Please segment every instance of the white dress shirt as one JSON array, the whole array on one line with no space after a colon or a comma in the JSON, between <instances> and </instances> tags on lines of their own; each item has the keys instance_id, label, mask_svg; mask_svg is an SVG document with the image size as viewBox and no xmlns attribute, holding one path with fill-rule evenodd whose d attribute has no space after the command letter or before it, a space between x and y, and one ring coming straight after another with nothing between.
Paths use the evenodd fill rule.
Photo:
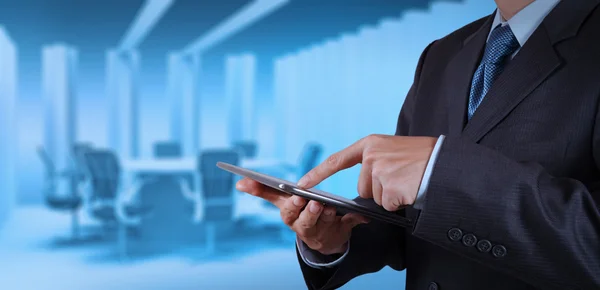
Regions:
<instances>
[{"instance_id":1,"label":"white dress shirt","mask_svg":"<svg viewBox=\"0 0 600 290\"><path fill-rule=\"evenodd\" d=\"M490 31L488 34L488 40L493 29L499 25L509 25L520 45L522 47L548 14L556 5L561 0L536 0L524 8L506 22L497 8L495 15ZM327 267L333 267L343 260L348 253L350 245L349 244L347 250L339 259L332 261L330 258L310 249L298 238L297 241L297 246L303 261L309 266L316 268ZM414 208L422 210L423 203L426 196L427 190L432 172L445 136L441 135L438 139L435 145L427 165L418 191L416 200L413 206ZM513 57L520 51L519 47L511 57Z\"/></svg>"}]
</instances>

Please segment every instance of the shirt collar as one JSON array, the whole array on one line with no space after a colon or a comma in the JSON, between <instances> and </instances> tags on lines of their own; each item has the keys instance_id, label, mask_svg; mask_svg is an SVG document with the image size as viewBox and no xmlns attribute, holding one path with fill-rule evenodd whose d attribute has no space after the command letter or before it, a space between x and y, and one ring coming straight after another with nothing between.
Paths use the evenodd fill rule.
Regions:
<instances>
[{"instance_id":1,"label":"shirt collar","mask_svg":"<svg viewBox=\"0 0 600 290\"><path fill-rule=\"evenodd\" d=\"M504 21L498 9L497 8L488 39L491 31L500 24L504 26L508 24L520 45L522 47L529 38L541 23L543 20L556 5L561 0L536 0L524 8L515 15L509 21Z\"/></svg>"}]
</instances>

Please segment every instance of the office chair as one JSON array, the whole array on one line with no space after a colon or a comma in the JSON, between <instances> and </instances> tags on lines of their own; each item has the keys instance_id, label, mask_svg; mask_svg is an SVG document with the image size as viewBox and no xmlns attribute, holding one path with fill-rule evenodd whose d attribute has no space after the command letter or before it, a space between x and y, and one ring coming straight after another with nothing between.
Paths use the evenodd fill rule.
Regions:
<instances>
[{"instance_id":1,"label":"office chair","mask_svg":"<svg viewBox=\"0 0 600 290\"><path fill-rule=\"evenodd\" d=\"M317 166L322 153L323 149L321 145L316 143L307 143L304 147L302 152L299 157L299 161L297 167L294 168L295 173L297 179L303 176L307 173L313 168Z\"/></svg>"},{"instance_id":2,"label":"office chair","mask_svg":"<svg viewBox=\"0 0 600 290\"><path fill-rule=\"evenodd\" d=\"M111 223L116 222L117 218L115 210L119 184L120 168L117 158L112 152L104 150L89 151L84 153L83 157L87 171L90 189L89 204L90 202L90 213L93 217L106 223Z\"/></svg>"},{"instance_id":3,"label":"office chair","mask_svg":"<svg viewBox=\"0 0 600 290\"><path fill-rule=\"evenodd\" d=\"M258 146L256 142L252 141L237 141L239 142L234 142L233 146L234 150L238 150L242 158L255 158L257 154L257 148Z\"/></svg>"},{"instance_id":4,"label":"office chair","mask_svg":"<svg viewBox=\"0 0 600 290\"><path fill-rule=\"evenodd\" d=\"M74 166L74 171L79 175L77 179L83 180L86 176L86 170L84 156L86 152L93 150L92 144L82 143L78 143L73 146L71 152L72 157Z\"/></svg>"},{"instance_id":5,"label":"office chair","mask_svg":"<svg viewBox=\"0 0 600 290\"><path fill-rule=\"evenodd\" d=\"M181 146L179 143L175 142L156 142L154 145L154 157L159 159L160 158L178 158L182 157L182 153Z\"/></svg>"},{"instance_id":6,"label":"office chair","mask_svg":"<svg viewBox=\"0 0 600 290\"><path fill-rule=\"evenodd\" d=\"M85 198L86 186L88 186L87 177L88 177L88 173L86 165L84 158L85 153L89 151L93 150L92 145L84 143L78 143L72 146L71 154L73 162L73 177L75 185L82 198L85 207Z\"/></svg>"},{"instance_id":7,"label":"office chair","mask_svg":"<svg viewBox=\"0 0 600 290\"><path fill-rule=\"evenodd\" d=\"M120 177L121 171L120 165L117 156L112 151L104 150L94 150L85 152L84 158L90 186L89 209L91 215L105 224L105 229L115 224L119 229L119 249L122 256L125 254L127 233L128 229L136 227L140 224L142 215L148 212L148 209L139 207L135 203L136 195L143 183L135 183L126 190L121 191Z\"/></svg>"},{"instance_id":8,"label":"office chair","mask_svg":"<svg viewBox=\"0 0 600 290\"><path fill-rule=\"evenodd\" d=\"M197 205L196 210L196 217L204 222L205 226L205 231L206 249L208 253L214 253L217 230L220 225L233 222L233 218L235 206L234 185L234 175L228 172L220 169L215 164L220 161L236 165L240 163L240 157L238 151L229 149L215 149L205 151L201 153L198 159L198 170L201 177L200 184L201 192L197 193L190 190L185 181L181 180L180 184L182 191L187 198L195 201Z\"/></svg>"},{"instance_id":9,"label":"office chair","mask_svg":"<svg viewBox=\"0 0 600 290\"><path fill-rule=\"evenodd\" d=\"M155 142L153 150L154 150L153 154L155 159L178 159L183 157L182 146L177 142L165 141L167 142ZM190 185L190 187L194 188L194 178L188 174L177 174L176 179L179 178L185 179ZM137 176L140 178L146 178L149 176L159 177L165 179L162 177L172 178L174 174L172 173L163 174L162 176L158 176L154 173L150 174L141 174Z\"/></svg>"},{"instance_id":10,"label":"office chair","mask_svg":"<svg viewBox=\"0 0 600 290\"><path fill-rule=\"evenodd\" d=\"M50 209L61 211L69 211L71 215L71 237L64 242L70 243L76 242L80 239L79 230L79 221L78 212L82 204L82 199L77 190L75 174L72 170L57 171L53 161L44 148L38 147L37 152L45 168L44 188L43 192L45 202ZM58 192L58 188L61 187L61 183L67 187L60 190L66 191L68 192Z\"/></svg>"},{"instance_id":11,"label":"office chair","mask_svg":"<svg viewBox=\"0 0 600 290\"><path fill-rule=\"evenodd\" d=\"M145 183L140 189L138 195L139 206L143 208L147 208L151 209L151 214L144 215L143 220L138 227L138 238L135 243L129 243L128 253L134 253L141 254L145 256L161 254L179 250L191 244L196 245L200 240L201 231L199 231L199 226L194 220L195 203L191 202L183 196L180 187L177 176L164 176Z\"/></svg>"},{"instance_id":12,"label":"office chair","mask_svg":"<svg viewBox=\"0 0 600 290\"><path fill-rule=\"evenodd\" d=\"M321 156L323 149L321 145L313 142L309 142L304 146L299 155L296 164L280 163L278 164L255 168L255 170L287 180L298 179L307 173L313 168L318 165L319 159Z\"/></svg>"}]
</instances>

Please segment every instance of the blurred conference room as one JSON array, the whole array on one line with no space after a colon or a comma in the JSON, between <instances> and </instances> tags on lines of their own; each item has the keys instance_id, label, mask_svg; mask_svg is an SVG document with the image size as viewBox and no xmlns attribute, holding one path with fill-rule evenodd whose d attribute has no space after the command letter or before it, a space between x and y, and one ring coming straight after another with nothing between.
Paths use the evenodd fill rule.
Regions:
<instances>
[{"instance_id":1,"label":"blurred conference room","mask_svg":"<svg viewBox=\"0 0 600 290\"><path fill-rule=\"evenodd\" d=\"M214 166L219 160L294 181L331 154L370 134L394 134L398 113L410 86L421 51L431 42L472 21L493 12L494 1L474 0L61 0L0 0L0 289L306 289L295 253L295 234L280 221L279 211L272 205L235 190L236 177ZM405 275L388 268L376 274L362 276L345 285L343 289L400 289ZM339 173L319 185L320 189L350 198L355 197L359 166Z\"/></svg>"}]
</instances>

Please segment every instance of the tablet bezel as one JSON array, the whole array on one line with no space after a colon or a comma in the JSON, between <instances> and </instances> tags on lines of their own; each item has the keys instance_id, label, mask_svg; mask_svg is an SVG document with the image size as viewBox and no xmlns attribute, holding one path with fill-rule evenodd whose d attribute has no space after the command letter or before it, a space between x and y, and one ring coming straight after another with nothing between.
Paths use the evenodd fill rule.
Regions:
<instances>
[{"instance_id":1,"label":"tablet bezel","mask_svg":"<svg viewBox=\"0 0 600 290\"><path fill-rule=\"evenodd\" d=\"M413 227L413 221L397 213L387 211L378 205L371 199L364 199L359 197L354 200L349 199L316 189L304 189L300 188L295 184L291 182L261 173L245 168L222 162L218 162L217 167L232 173L252 179L262 184L285 193L293 195L297 195L307 199L312 200L344 210L360 214L366 217L403 227Z\"/></svg>"}]
</instances>

